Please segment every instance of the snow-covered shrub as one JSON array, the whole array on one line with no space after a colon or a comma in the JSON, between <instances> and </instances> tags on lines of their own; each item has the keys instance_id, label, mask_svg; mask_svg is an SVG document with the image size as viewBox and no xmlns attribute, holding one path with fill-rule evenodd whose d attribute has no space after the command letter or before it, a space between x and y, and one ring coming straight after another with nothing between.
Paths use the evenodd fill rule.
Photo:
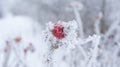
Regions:
<instances>
[{"instance_id":1,"label":"snow-covered shrub","mask_svg":"<svg viewBox=\"0 0 120 67\"><path fill-rule=\"evenodd\" d=\"M31 66L33 67L36 63L36 67L38 67L42 64L39 64L40 60L37 58L35 58L36 55L37 57L39 52L37 52L39 47L40 46L38 42L39 42L40 33L37 33L40 31L40 27L38 26L37 22L30 18L31 17L21 16L7 16L1 19L0 20L0 47L0 67L17 67L15 66L26 67L26 66L31 67ZM38 63L35 62L33 63L31 65L31 59L32 61L34 57L34 62L35 60L36 62L38 59Z\"/></svg>"},{"instance_id":2,"label":"snow-covered shrub","mask_svg":"<svg viewBox=\"0 0 120 67\"><path fill-rule=\"evenodd\" d=\"M67 22L61 21L59 21L56 23L49 22L46 26L46 30L44 32L44 41L48 47L48 52L46 54L46 59L48 66L46 67L62 67L64 65L66 67L76 67L74 66L80 67L78 66L87 67L91 67L96 64L95 63L97 59L98 53L97 55L98 51L98 47L100 38L100 36L94 35L87 38L80 38L78 35L78 26L76 21L71 21ZM61 37L63 38L58 38ZM57 34L57 38L56 36ZM77 51L77 55L76 53ZM74 56L75 55L77 56Z\"/></svg>"},{"instance_id":3,"label":"snow-covered shrub","mask_svg":"<svg viewBox=\"0 0 120 67\"><path fill-rule=\"evenodd\" d=\"M43 0L25 0L27 1L21 0L1 0L0 3L0 17L0 67L119 67L120 61L119 63L120 53L120 32L119 28L120 24L119 19L120 14L119 13L118 7L119 2L111 0L99 0L85 1L87 0L81 1L85 4L84 8L83 6L80 2L76 1L62 0L49 1ZM55 23L49 22L47 25L45 30L39 30L40 27L35 25L36 23L37 22L32 19L24 16L11 16L11 12L15 14L13 15L21 15L19 14L30 16L40 21L41 24L44 24L47 20L55 21L59 19L66 20L76 19L75 20L77 21L68 21L70 22L59 21ZM63 9L68 5L70 6L70 10L69 12ZM97 34L96 35L90 36L89 35L93 33ZM74 17L74 15L70 12L72 10L75 15L75 19ZM96 17L97 12L101 12ZM82 20L84 20L85 21L83 24ZM43 34L40 32L44 31L44 33ZM81 13L82 9L83 7L83 12ZM82 13L82 18L81 20L81 15ZM96 22L93 24L94 20ZM103 32L105 33L101 33L101 31ZM107 22L110 21L109 23ZM85 37L88 36L90 37Z\"/></svg>"},{"instance_id":4,"label":"snow-covered shrub","mask_svg":"<svg viewBox=\"0 0 120 67\"><path fill-rule=\"evenodd\" d=\"M119 57L120 47L119 48L120 42L119 44L120 39L119 32L119 20L116 20L112 25L111 23L111 27L110 25L108 29L105 33L106 34L101 34L101 38L102 38L100 47L99 51L98 62L100 65L99 67L101 67L103 64L103 67L111 67L109 66L115 67L119 67L119 59L118 61Z\"/></svg>"}]
</instances>

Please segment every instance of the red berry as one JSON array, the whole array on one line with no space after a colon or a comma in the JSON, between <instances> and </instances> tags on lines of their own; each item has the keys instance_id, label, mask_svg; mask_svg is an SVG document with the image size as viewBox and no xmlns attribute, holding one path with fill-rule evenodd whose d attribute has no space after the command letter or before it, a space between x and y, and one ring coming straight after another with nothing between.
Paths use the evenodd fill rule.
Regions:
<instances>
[{"instance_id":1,"label":"red berry","mask_svg":"<svg viewBox=\"0 0 120 67\"><path fill-rule=\"evenodd\" d=\"M96 19L100 19L100 16L96 16Z\"/></svg>"},{"instance_id":2,"label":"red berry","mask_svg":"<svg viewBox=\"0 0 120 67\"><path fill-rule=\"evenodd\" d=\"M22 38L18 36L16 37L15 37L14 41L18 43L19 42L23 39Z\"/></svg>"},{"instance_id":3,"label":"red berry","mask_svg":"<svg viewBox=\"0 0 120 67\"><path fill-rule=\"evenodd\" d=\"M57 23L54 25L54 29L53 27L52 31L53 37L54 35L57 39L61 39L65 37L63 29L64 29L63 25Z\"/></svg>"}]
</instances>

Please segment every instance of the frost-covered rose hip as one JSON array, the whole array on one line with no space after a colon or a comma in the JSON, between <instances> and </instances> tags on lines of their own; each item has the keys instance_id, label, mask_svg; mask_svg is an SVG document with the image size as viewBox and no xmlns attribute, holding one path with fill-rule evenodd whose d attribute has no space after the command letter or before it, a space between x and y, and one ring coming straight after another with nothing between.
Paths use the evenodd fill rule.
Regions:
<instances>
[{"instance_id":1,"label":"frost-covered rose hip","mask_svg":"<svg viewBox=\"0 0 120 67\"><path fill-rule=\"evenodd\" d=\"M18 43L19 42L23 39L22 38L18 36L14 38L14 41Z\"/></svg>"},{"instance_id":2,"label":"frost-covered rose hip","mask_svg":"<svg viewBox=\"0 0 120 67\"><path fill-rule=\"evenodd\" d=\"M54 36L58 39L63 39L65 36L64 32L64 28L62 24L58 23L57 23L54 25L54 29L53 27L52 32L53 36Z\"/></svg>"}]
</instances>

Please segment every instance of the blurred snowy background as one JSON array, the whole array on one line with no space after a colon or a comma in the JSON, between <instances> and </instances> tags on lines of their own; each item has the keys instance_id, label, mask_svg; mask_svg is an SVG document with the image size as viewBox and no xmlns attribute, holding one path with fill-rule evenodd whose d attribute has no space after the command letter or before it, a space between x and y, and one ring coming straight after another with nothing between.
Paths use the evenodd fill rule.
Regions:
<instances>
[{"instance_id":1,"label":"blurred snowy background","mask_svg":"<svg viewBox=\"0 0 120 67\"><path fill-rule=\"evenodd\" d=\"M119 67L120 61L120 17L119 19L120 13L120 0L0 0L0 67ZM61 40L54 38L54 33L50 30L54 27L54 23L57 23L62 22L64 29L65 34L65 38ZM51 21L52 23L48 22ZM80 6L83 5L83 7Z\"/></svg>"}]
</instances>

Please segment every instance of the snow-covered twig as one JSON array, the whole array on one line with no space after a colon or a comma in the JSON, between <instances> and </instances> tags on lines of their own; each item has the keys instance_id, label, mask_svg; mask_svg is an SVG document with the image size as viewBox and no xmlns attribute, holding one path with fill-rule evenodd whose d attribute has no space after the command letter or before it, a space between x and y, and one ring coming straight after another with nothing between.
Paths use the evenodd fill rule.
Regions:
<instances>
[{"instance_id":1,"label":"snow-covered twig","mask_svg":"<svg viewBox=\"0 0 120 67\"><path fill-rule=\"evenodd\" d=\"M87 62L87 67L92 67L92 64L93 66L96 62L98 54L98 46L100 42L100 36L98 36L94 35L93 37L95 38L92 40L92 44L95 45L91 55L92 55L91 58L90 57L88 64Z\"/></svg>"},{"instance_id":2,"label":"snow-covered twig","mask_svg":"<svg viewBox=\"0 0 120 67\"><path fill-rule=\"evenodd\" d=\"M5 60L3 62L3 67L8 67L8 62L10 58L11 52L11 47L9 42L7 41L6 43L8 48L6 48L6 53Z\"/></svg>"},{"instance_id":3,"label":"snow-covered twig","mask_svg":"<svg viewBox=\"0 0 120 67\"><path fill-rule=\"evenodd\" d=\"M107 32L106 32L104 36L105 38L104 42L106 42L108 38L113 31L115 29L116 29L117 26L118 28L119 22L118 20L112 24L109 28Z\"/></svg>"},{"instance_id":4,"label":"snow-covered twig","mask_svg":"<svg viewBox=\"0 0 120 67\"><path fill-rule=\"evenodd\" d=\"M98 16L96 16L96 20L94 24L96 24L93 26L95 26L94 30L95 28L95 33L97 34L101 34L100 31L101 31L100 24L101 21L100 21L102 17L102 13L100 12Z\"/></svg>"},{"instance_id":5,"label":"snow-covered twig","mask_svg":"<svg viewBox=\"0 0 120 67\"><path fill-rule=\"evenodd\" d=\"M76 1L72 1L74 2L71 2L71 7L72 5L75 16L76 20L77 21L79 30L78 29L79 33L79 35L81 38L85 38L84 37L83 24L83 23L80 16L80 12L83 7L84 6L80 3Z\"/></svg>"}]
</instances>

